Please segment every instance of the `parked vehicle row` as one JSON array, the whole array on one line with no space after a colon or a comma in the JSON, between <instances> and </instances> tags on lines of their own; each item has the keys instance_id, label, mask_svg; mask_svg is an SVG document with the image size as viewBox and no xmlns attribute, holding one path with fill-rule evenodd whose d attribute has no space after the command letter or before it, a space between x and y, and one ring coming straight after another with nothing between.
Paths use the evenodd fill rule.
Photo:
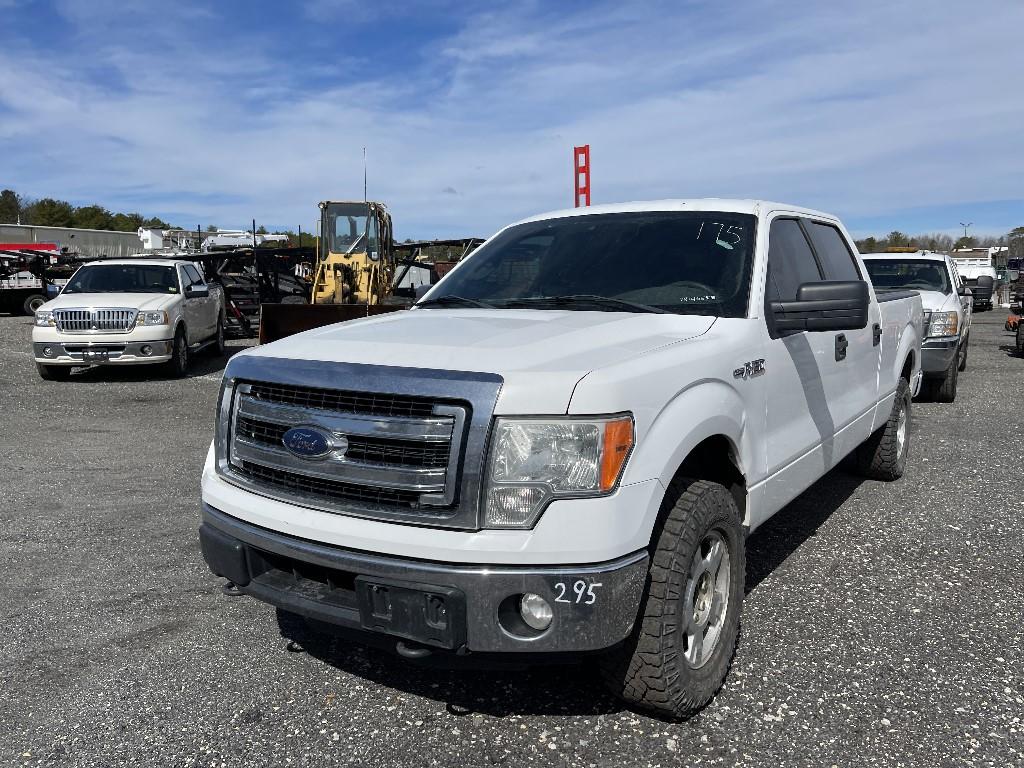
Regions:
<instances>
[{"instance_id":1,"label":"parked vehicle row","mask_svg":"<svg viewBox=\"0 0 1024 768\"><path fill-rule=\"evenodd\" d=\"M966 369L974 301L965 279L959 272L957 261L945 254L921 252L917 253L874 253L862 255L876 291L913 290L920 294L925 312L925 336L922 352L922 368L925 378L922 395L938 402L953 402L956 397L959 373Z\"/></svg>"},{"instance_id":2,"label":"parked vehicle row","mask_svg":"<svg viewBox=\"0 0 1024 768\"><path fill-rule=\"evenodd\" d=\"M430 655L598 653L609 687L631 704L672 717L688 717L707 703L725 680L737 640L744 589L746 536L850 454L865 476L892 481L904 473L909 449L911 401L922 382L924 314L920 292L875 289L842 223L828 214L775 203L711 199L591 207L539 216L505 228L455 267L411 309L301 333L236 355L226 367L214 439L203 472L201 545L209 568L249 595L344 632L373 633L408 658ZM943 337L959 333L958 316Z\"/></svg>"}]
</instances>

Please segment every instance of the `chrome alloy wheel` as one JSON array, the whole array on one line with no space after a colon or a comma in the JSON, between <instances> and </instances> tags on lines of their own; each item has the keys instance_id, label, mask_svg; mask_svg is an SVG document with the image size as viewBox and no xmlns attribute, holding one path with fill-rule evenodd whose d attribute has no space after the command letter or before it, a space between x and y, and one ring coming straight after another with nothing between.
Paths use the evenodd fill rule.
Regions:
<instances>
[{"instance_id":1,"label":"chrome alloy wheel","mask_svg":"<svg viewBox=\"0 0 1024 768\"><path fill-rule=\"evenodd\" d=\"M897 458L901 458L904 452L907 438L908 415L906 406L902 406L897 417L897 429L896 433L897 447Z\"/></svg>"},{"instance_id":2,"label":"chrome alloy wheel","mask_svg":"<svg viewBox=\"0 0 1024 768\"><path fill-rule=\"evenodd\" d=\"M731 580L731 561L727 541L716 531L709 531L702 539L694 554L684 592L684 602L682 620L685 645L684 658L690 667L699 668L708 661L716 648L724 626L728 608Z\"/></svg>"}]
</instances>

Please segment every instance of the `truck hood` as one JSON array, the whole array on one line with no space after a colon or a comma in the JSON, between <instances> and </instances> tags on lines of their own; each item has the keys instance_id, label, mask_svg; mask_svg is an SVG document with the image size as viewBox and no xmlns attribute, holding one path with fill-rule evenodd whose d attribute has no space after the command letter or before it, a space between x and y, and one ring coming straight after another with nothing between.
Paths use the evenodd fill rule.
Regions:
<instances>
[{"instance_id":1,"label":"truck hood","mask_svg":"<svg viewBox=\"0 0 1024 768\"><path fill-rule=\"evenodd\" d=\"M144 310L155 310L165 308L179 298L179 294L131 293L73 293L56 297L42 306L41 310L52 310L64 308L86 308L90 307L129 308Z\"/></svg>"},{"instance_id":2,"label":"truck hood","mask_svg":"<svg viewBox=\"0 0 1024 768\"><path fill-rule=\"evenodd\" d=\"M959 301L957 295L949 295L935 291L919 291L922 301L923 309L928 312L937 311L953 311L958 309L959 305Z\"/></svg>"},{"instance_id":3,"label":"truck hood","mask_svg":"<svg viewBox=\"0 0 1024 768\"><path fill-rule=\"evenodd\" d=\"M534 414L566 412L575 384L589 372L706 333L716 319L708 316L551 310L420 309L396 312L315 329L241 353L270 357L499 374L504 380L497 412Z\"/></svg>"}]
</instances>

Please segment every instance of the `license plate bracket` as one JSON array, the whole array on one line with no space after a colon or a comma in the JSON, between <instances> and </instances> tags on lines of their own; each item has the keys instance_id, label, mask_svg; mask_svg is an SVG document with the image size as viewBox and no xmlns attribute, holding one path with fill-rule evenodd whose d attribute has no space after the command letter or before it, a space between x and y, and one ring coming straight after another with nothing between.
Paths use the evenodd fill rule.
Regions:
<instances>
[{"instance_id":1,"label":"license plate bracket","mask_svg":"<svg viewBox=\"0 0 1024 768\"><path fill-rule=\"evenodd\" d=\"M457 588L360 576L355 580L355 589L362 627L368 630L383 632L423 644L454 650L466 642L466 596Z\"/></svg>"},{"instance_id":2,"label":"license plate bracket","mask_svg":"<svg viewBox=\"0 0 1024 768\"><path fill-rule=\"evenodd\" d=\"M104 347L84 347L82 350L82 356L84 361L93 362L104 362L109 360L109 350Z\"/></svg>"}]
</instances>

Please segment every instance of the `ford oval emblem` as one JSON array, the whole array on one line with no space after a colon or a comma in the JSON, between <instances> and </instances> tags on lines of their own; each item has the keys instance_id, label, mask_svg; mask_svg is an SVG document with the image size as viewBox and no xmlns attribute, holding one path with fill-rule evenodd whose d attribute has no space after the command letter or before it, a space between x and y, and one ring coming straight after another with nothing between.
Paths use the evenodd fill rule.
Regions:
<instances>
[{"instance_id":1,"label":"ford oval emblem","mask_svg":"<svg viewBox=\"0 0 1024 768\"><path fill-rule=\"evenodd\" d=\"M287 450L297 457L308 459L314 459L326 457L334 448L332 437L318 429L310 427L296 427L287 430L282 437L282 443Z\"/></svg>"}]
</instances>

